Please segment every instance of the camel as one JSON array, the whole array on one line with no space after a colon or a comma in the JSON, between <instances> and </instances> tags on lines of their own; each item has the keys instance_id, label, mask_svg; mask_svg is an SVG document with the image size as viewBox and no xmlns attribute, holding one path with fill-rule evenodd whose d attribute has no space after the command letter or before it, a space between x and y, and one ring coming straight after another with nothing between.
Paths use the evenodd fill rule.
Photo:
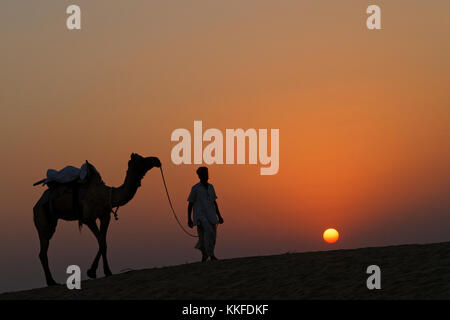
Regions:
<instances>
[{"instance_id":1,"label":"camel","mask_svg":"<svg viewBox=\"0 0 450 320\"><path fill-rule=\"evenodd\" d=\"M34 223L38 233L40 242L40 249L39 256L45 275L47 286L59 285L52 276L49 266L47 253L50 241L55 231L59 219L70 221L79 221L80 229L82 224L87 225L98 241L99 249L90 268L87 272L88 278L95 278L100 256L103 260L103 268L105 277L112 275L107 258L107 233L113 208L117 208L126 204L133 198L137 191L145 174L154 167L162 167L159 159L155 157L143 157L137 154L133 153L128 163L128 168L124 182L120 187L110 187L105 184L95 167L88 162L88 175L86 181L77 185L75 201L73 184L63 184L49 185L33 208ZM100 228L97 224L97 218L100 222Z\"/></svg>"}]
</instances>

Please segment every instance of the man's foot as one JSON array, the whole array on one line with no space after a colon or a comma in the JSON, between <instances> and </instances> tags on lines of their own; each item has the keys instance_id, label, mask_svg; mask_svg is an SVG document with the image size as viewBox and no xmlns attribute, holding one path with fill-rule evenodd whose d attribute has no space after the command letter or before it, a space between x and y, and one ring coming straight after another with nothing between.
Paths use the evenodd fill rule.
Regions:
<instances>
[{"instance_id":1,"label":"man's foot","mask_svg":"<svg viewBox=\"0 0 450 320\"><path fill-rule=\"evenodd\" d=\"M211 261L215 261L219 259L213 255L211 257Z\"/></svg>"},{"instance_id":2,"label":"man's foot","mask_svg":"<svg viewBox=\"0 0 450 320\"><path fill-rule=\"evenodd\" d=\"M202 255L202 260L200 261L204 262L208 259L208 255Z\"/></svg>"}]
</instances>

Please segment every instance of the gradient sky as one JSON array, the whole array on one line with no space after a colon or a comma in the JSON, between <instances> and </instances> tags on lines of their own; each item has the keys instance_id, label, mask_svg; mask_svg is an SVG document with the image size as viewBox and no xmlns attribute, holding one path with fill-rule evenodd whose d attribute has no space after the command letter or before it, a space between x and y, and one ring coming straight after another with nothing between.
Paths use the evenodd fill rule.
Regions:
<instances>
[{"instance_id":1,"label":"gradient sky","mask_svg":"<svg viewBox=\"0 0 450 320\"><path fill-rule=\"evenodd\" d=\"M219 228L216 254L221 258L341 248L450 241L450 41L449 0L418 1L358 1L354 0L278 1L251 0L205 1L47 1L2 0L0 6L0 140L2 177L0 181L2 208L0 216L0 292L45 285L38 257L38 238L32 222L32 208L44 189L31 184L44 176L47 168L60 169L69 164L79 166L87 159L96 166L109 186L121 185L131 152L160 157L177 212L185 220L187 194L196 180L195 165L174 166L170 161L171 132L178 127L193 130L193 120L202 120L204 128L280 128L280 172L274 176L259 176L259 165L210 165L210 174L226 224ZM182 233L171 216L158 170L148 172L134 200L119 210L119 220L111 223L108 248L112 271L178 264L199 259L194 241ZM76 222L60 222L48 253L56 280L63 283L66 265L79 264L84 274L98 248L87 227L80 234ZM368 31L365 26L367 5L381 5L383 31ZM78 4L82 10L82 31L68 31L65 26L67 5ZM326 227L336 227L342 235L336 245L325 244L320 236Z\"/></svg>"}]
</instances>

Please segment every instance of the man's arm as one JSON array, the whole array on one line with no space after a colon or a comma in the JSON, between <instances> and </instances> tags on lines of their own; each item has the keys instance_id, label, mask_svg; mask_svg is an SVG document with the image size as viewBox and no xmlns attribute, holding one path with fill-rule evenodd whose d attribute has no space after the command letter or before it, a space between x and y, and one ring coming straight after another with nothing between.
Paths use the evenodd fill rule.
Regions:
<instances>
[{"instance_id":1,"label":"man's arm","mask_svg":"<svg viewBox=\"0 0 450 320\"><path fill-rule=\"evenodd\" d=\"M223 218L220 213L217 202L215 200L214 203L216 209L216 213L218 217L220 225L221 224L224 222L223 219Z\"/></svg>"},{"instance_id":2,"label":"man's arm","mask_svg":"<svg viewBox=\"0 0 450 320\"><path fill-rule=\"evenodd\" d=\"M189 202L188 207L188 225L191 229L193 227L192 214L193 203L191 202Z\"/></svg>"}]
</instances>

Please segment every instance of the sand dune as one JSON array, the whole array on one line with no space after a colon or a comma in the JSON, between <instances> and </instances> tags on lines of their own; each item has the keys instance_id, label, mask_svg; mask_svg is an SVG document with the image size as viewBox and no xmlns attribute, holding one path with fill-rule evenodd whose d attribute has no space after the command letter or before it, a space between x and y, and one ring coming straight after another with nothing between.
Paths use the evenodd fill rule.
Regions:
<instances>
[{"instance_id":1,"label":"sand dune","mask_svg":"<svg viewBox=\"0 0 450 320\"><path fill-rule=\"evenodd\" d=\"M100 279L83 281L81 290L68 290L66 286L62 286L1 294L0 299L450 299L450 242L424 245L407 245L358 249L286 254L222 260L212 263L195 263L169 267L132 271ZM381 267L381 290L368 290L366 286L367 277L366 268L373 263Z\"/></svg>"}]
</instances>

